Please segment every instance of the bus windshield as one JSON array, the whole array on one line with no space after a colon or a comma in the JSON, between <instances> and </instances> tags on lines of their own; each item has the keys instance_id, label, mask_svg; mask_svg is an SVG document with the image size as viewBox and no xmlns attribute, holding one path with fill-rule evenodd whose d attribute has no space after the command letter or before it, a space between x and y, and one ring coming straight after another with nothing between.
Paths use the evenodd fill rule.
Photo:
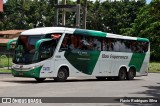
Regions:
<instances>
[{"instance_id":1,"label":"bus windshield","mask_svg":"<svg viewBox=\"0 0 160 106\"><path fill-rule=\"evenodd\" d=\"M31 64L37 62L42 61L49 58L53 55L55 49L60 38L61 34L57 34L57 33L55 34L39 35L32 35L34 36L30 35L29 36L25 35L21 35L18 40L15 48L15 54L13 59L13 63L20 64ZM35 47L38 40L44 39L45 38L50 39L49 41L45 41L41 43L39 48L37 49L39 50L35 50Z\"/></svg>"},{"instance_id":2,"label":"bus windshield","mask_svg":"<svg viewBox=\"0 0 160 106\"><path fill-rule=\"evenodd\" d=\"M14 63L21 64L30 64L34 62L33 59L33 57L35 53L35 45L37 41L41 39L43 35L35 35L33 36L21 35L18 40L17 43L16 47L15 48L15 54L13 60Z\"/></svg>"}]
</instances>

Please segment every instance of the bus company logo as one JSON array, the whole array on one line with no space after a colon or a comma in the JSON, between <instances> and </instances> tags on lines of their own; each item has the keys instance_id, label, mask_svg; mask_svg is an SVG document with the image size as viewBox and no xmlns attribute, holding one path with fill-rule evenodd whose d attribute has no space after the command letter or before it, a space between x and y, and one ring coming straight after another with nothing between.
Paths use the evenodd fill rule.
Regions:
<instances>
[{"instance_id":1,"label":"bus company logo","mask_svg":"<svg viewBox=\"0 0 160 106\"><path fill-rule=\"evenodd\" d=\"M109 55L103 54L102 53L102 58L109 58Z\"/></svg>"},{"instance_id":2,"label":"bus company logo","mask_svg":"<svg viewBox=\"0 0 160 106\"><path fill-rule=\"evenodd\" d=\"M111 55L102 54L102 58L106 58L117 59L128 59L128 56L118 56L110 54Z\"/></svg>"},{"instance_id":3,"label":"bus company logo","mask_svg":"<svg viewBox=\"0 0 160 106\"><path fill-rule=\"evenodd\" d=\"M2 103L11 103L11 98L2 98Z\"/></svg>"},{"instance_id":4,"label":"bus company logo","mask_svg":"<svg viewBox=\"0 0 160 106\"><path fill-rule=\"evenodd\" d=\"M80 56L84 55L82 56L88 56L88 53L86 52L79 51L77 52Z\"/></svg>"}]
</instances>

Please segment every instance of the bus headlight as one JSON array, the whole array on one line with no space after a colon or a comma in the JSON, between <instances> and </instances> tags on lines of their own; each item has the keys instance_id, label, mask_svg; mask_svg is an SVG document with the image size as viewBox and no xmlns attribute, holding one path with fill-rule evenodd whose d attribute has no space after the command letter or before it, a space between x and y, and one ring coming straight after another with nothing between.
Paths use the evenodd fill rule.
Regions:
<instances>
[{"instance_id":1,"label":"bus headlight","mask_svg":"<svg viewBox=\"0 0 160 106\"><path fill-rule=\"evenodd\" d=\"M34 66L32 67L31 68L31 69L35 69L35 66Z\"/></svg>"}]
</instances>

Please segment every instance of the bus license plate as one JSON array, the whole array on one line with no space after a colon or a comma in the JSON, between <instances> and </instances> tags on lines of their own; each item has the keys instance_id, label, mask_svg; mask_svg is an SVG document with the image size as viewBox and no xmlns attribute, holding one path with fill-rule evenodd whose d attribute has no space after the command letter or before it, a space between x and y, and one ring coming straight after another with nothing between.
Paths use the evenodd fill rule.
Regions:
<instances>
[{"instance_id":1,"label":"bus license plate","mask_svg":"<svg viewBox=\"0 0 160 106\"><path fill-rule=\"evenodd\" d=\"M23 73L24 72L19 72L19 76L20 74L22 77Z\"/></svg>"}]
</instances>

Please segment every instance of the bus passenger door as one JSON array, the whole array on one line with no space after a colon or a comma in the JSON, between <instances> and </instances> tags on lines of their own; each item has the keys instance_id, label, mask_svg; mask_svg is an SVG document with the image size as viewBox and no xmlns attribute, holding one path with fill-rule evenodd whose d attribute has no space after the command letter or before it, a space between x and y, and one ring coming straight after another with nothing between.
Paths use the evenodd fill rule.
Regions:
<instances>
[{"instance_id":1,"label":"bus passenger door","mask_svg":"<svg viewBox=\"0 0 160 106\"><path fill-rule=\"evenodd\" d=\"M41 42L39 49L39 61L44 61L44 62L41 73L41 77L44 77L42 76L47 77L51 77L51 76L53 72L52 65L53 67L53 62L51 62L51 58L53 54L55 48L54 45L54 40L45 40Z\"/></svg>"}]
</instances>

